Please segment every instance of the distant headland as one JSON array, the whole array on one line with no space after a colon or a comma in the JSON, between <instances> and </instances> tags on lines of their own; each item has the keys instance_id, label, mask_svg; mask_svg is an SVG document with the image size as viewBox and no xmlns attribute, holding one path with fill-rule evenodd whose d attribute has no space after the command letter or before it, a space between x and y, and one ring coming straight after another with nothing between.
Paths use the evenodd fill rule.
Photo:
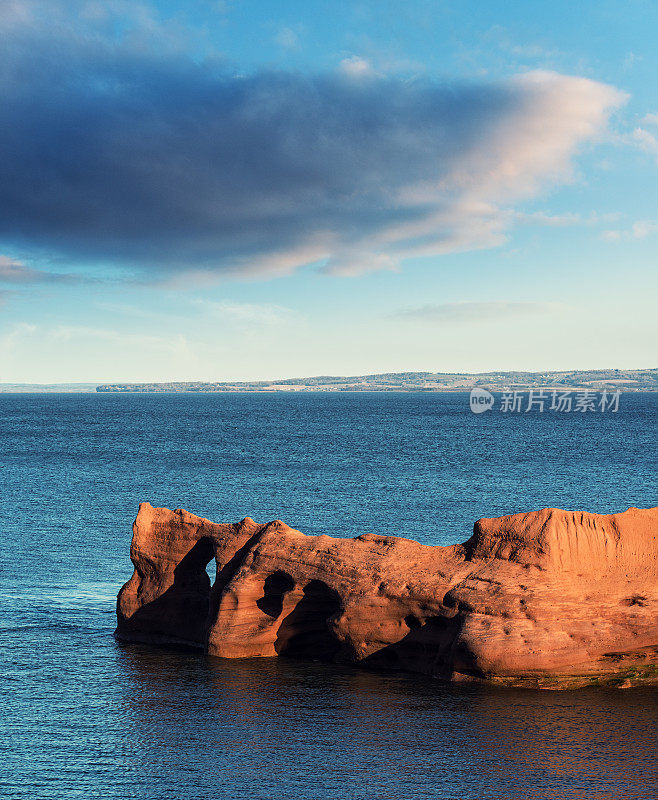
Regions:
<instances>
[{"instance_id":1,"label":"distant headland","mask_svg":"<svg viewBox=\"0 0 658 800\"><path fill-rule=\"evenodd\" d=\"M96 391L101 393L140 392L154 393L175 392L239 392L304 391L325 392L360 391L468 391L477 386L496 391L548 388L573 389L620 389L626 391L658 391L658 368L629 370L612 369L596 370L527 372L444 373L420 372L385 373L356 376L326 376L240 382L208 382L112 383L97 386Z\"/></svg>"},{"instance_id":2,"label":"distant headland","mask_svg":"<svg viewBox=\"0 0 658 800\"><path fill-rule=\"evenodd\" d=\"M0 393L173 393L252 392L343 392L347 391L392 392L467 392L476 387L497 391L540 389L619 389L623 391L658 391L658 368L646 369L613 369L529 372L519 371L499 371L472 373L408 372L371 374L355 376L335 376L323 375L308 377L250 381L129 382L95 383L18 383L0 382Z\"/></svg>"}]
</instances>

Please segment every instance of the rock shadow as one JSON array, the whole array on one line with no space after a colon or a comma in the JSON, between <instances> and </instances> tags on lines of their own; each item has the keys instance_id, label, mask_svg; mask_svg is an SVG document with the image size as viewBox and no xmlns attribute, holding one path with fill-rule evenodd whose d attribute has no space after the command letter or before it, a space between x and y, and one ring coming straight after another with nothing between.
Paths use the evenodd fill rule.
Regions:
<instances>
[{"instance_id":1,"label":"rock shadow","mask_svg":"<svg viewBox=\"0 0 658 800\"><path fill-rule=\"evenodd\" d=\"M415 614L409 614L403 619L410 632L397 642L386 646L364 659L362 665L368 668L420 672L449 680L455 671L478 678L485 677L478 665L476 656L468 645L459 637L464 623L460 614L434 615L421 620Z\"/></svg>"},{"instance_id":2,"label":"rock shadow","mask_svg":"<svg viewBox=\"0 0 658 800\"><path fill-rule=\"evenodd\" d=\"M118 599L119 622L116 632L118 638L130 639L132 634L139 634L142 641L182 643L202 648L205 644L207 622L210 604L211 582L205 568L214 556L214 544L212 539L203 537L195 544L174 568L172 585L154 600L141 606L128 618L121 616L121 592Z\"/></svg>"},{"instance_id":3,"label":"rock shadow","mask_svg":"<svg viewBox=\"0 0 658 800\"><path fill-rule=\"evenodd\" d=\"M326 661L332 661L342 645L331 628L330 618L341 610L342 606L340 595L326 583L320 580L312 580L303 587L303 595L292 610L281 622L278 629L274 647L278 655L289 657ZM265 607L272 612L278 611L278 615L282 613L284 595L295 585L288 573L275 573L266 581L272 593L268 599L265 594ZM259 608L264 609L259 600Z\"/></svg>"}]
</instances>

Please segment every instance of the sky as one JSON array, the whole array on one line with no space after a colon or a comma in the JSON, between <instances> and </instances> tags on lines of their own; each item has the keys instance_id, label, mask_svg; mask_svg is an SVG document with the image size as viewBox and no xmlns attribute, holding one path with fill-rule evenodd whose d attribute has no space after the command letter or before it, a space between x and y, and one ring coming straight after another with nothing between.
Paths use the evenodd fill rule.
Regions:
<instances>
[{"instance_id":1,"label":"sky","mask_svg":"<svg viewBox=\"0 0 658 800\"><path fill-rule=\"evenodd\" d=\"M657 347L658 177L658 3L647 0L543 3L455 0L388 2L222 0L131 2L120 0L0 0L0 382L75 382L244 380L404 371L462 372L655 367Z\"/></svg>"}]
</instances>

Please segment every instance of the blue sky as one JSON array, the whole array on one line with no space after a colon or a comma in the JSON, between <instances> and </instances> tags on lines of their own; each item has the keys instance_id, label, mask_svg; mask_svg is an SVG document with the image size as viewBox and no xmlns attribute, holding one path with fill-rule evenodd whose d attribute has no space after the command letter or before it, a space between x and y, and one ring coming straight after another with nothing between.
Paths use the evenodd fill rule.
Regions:
<instances>
[{"instance_id":1,"label":"blue sky","mask_svg":"<svg viewBox=\"0 0 658 800\"><path fill-rule=\"evenodd\" d=\"M655 366L658 325L655 311L658 238L658 56L655 45L658 5L652 2L512 3L464 2L257 2L253 0L151 3L80 0L0 0L0 96L0 382L247 379L414 370L467 371Z\"/></svg>"}]
</instances>

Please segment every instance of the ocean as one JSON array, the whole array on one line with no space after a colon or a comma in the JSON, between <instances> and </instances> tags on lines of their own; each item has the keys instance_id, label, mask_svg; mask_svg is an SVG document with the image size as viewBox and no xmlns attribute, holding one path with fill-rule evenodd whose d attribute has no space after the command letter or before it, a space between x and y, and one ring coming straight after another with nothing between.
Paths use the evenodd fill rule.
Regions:
<instances>
[{"instance_id":1,"label":"ocean","mask_svg":"<svg viewBox=\"0 0 658 800\"><path fill-rule=\"evenodd\" d=\"M132 521L140 501L188 510L221 523L249 516L263 522L278 518L307 533L349 537L368 532L409 537L428 544L449 544L468 539L475 519L550 506L604 513L656 505L658 394L624 393L618 412L470 413L467 395L424 393L266 393L262 394L0 394L0 496L1 504L0 641L1 677L0 796L6 800L225 798L320 800L542 798L608 800L658 797L657 690L648 689L547 692L447 685L419 675L373 673L350 668L280 659L225 661L194 652L119 643L113 638L116 593L133 572L129 557Z\"/></svg>"}]
</instances>

